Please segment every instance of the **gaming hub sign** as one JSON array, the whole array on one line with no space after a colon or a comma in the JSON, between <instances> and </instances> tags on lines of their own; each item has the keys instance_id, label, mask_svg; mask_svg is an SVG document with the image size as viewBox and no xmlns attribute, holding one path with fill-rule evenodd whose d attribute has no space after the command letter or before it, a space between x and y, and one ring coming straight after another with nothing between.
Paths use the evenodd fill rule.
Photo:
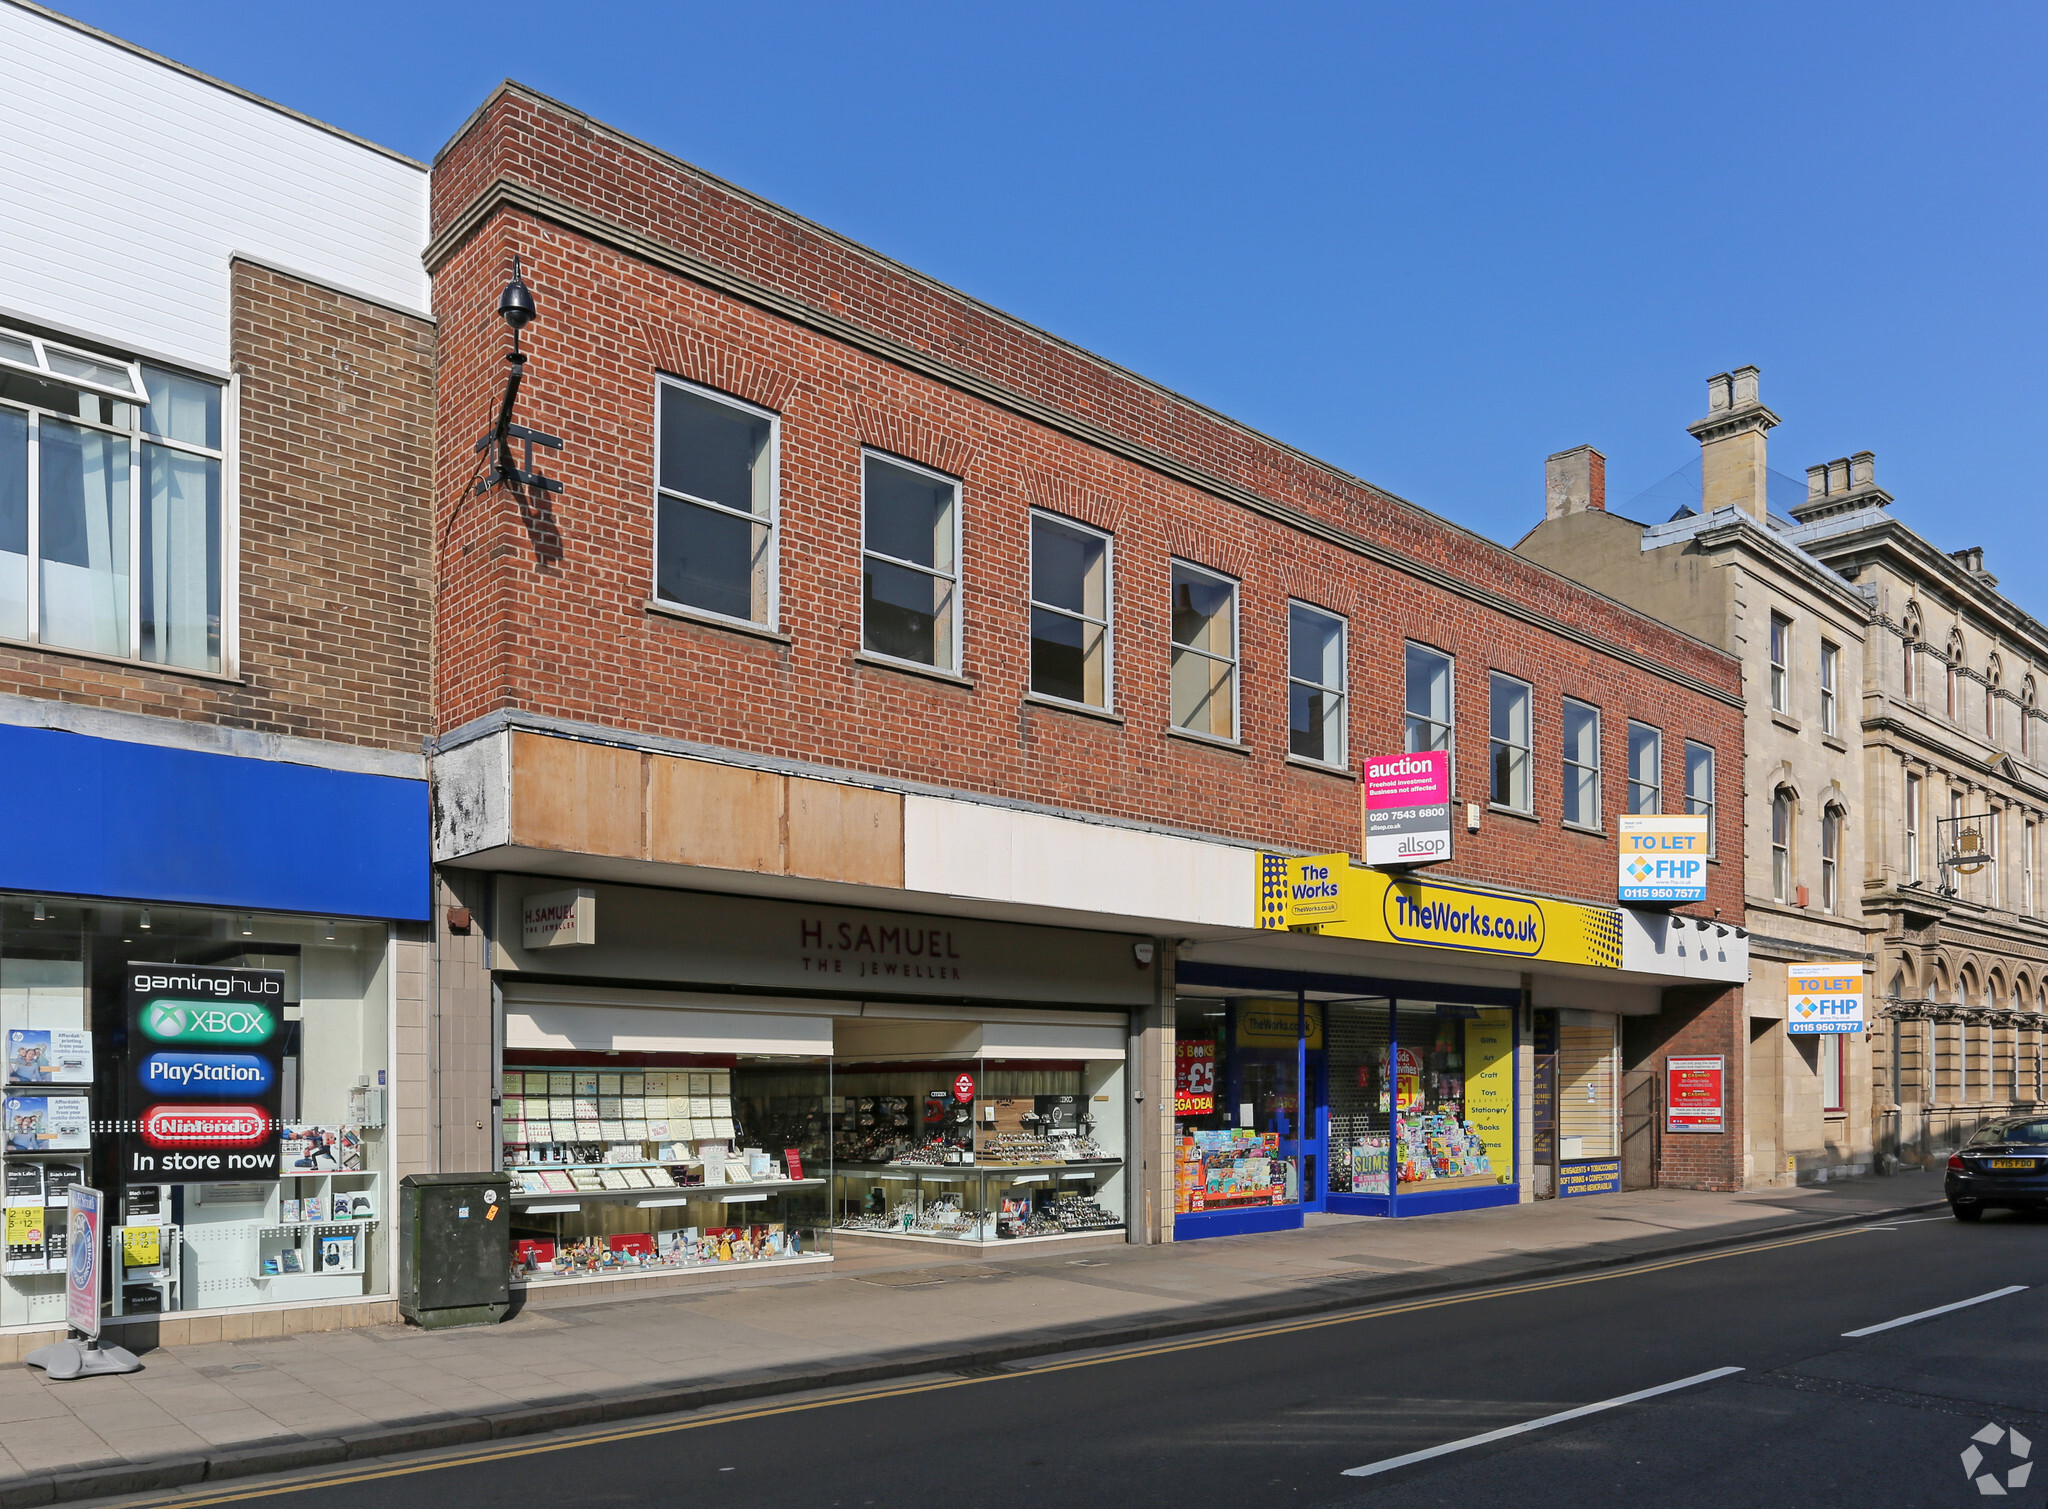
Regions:
<instances>
[{"instance_id":1,"label":"gaming hub sign","mask_svg":"<svg viewBox=\"0 0 2048 1509\"><path fill-rule=\"evenodd\" d=\"M129 1033L121 1159L127 1181L167 1183L278 1177L281 1150L280 1111L285 976L282 971L219 966L129 963L125 975Z\"/></svg>"}]
</instances>

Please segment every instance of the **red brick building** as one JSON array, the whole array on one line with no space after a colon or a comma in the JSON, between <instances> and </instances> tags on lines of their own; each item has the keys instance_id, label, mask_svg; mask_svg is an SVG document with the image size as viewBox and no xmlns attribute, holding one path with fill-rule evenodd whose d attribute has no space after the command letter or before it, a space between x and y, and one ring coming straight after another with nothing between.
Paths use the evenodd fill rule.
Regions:
<instances>
[{"instance_id":1,"label":"red brick building","mask_svg":"<svg viewBox=\"0 0 2048 1509\"><path fill-rule=\"evenodd\" d=\"M1547 1193L1559 1163L1623 1164L1622 1098L1671 1051L1735 1055L1742 845L1725 843L1692 926L1615 907L1617 815L1711 805L1742 764L1737 662L1373 487L515 85L488 99L435 163L430 265L440 321L436 821L444 900L470 928L449 934L443 1009L476 1023L455 1125L477 1124L473 1154L533 1176L526 1204L563 1192L541 1176L638 1141L654 1180L696 1178L712 1120L765 1140L775 1238L845 1239L1012 1240L1128 1230L1138 1240L1299 1220L1302 1208L1439 1208ZM1451 753L1455 856L1417 879L1530 917L1527 949L1395 936L1385 877L1347 870L1383 919L1304 935L1258 929L1259 855L1361 852L1360 760L1409 748ZM717 1261L702 1199L660 1231L621 1200L587 1192L573 1213L521 1222L532 1281ZM498 303L516 262L538 305L514 419L563 443L532 454L560 491L507 483L476 492L508 373ZM552 1080L598 1070L627 1060L646 1136L568 1138ZM1641 1134L1638 1177L1729 1188L1739 1180L1739 1103L1718 1135ZM661 1082L723 1073L729 1104L709 1117ZM1547 1124L1561 1088L1589 1096L1608 1132ZM974 952L906 953L967 927ZM1535 1053L1537 1031L1559 1039L1557 1081Z\"/></svg>"}]
</instances>

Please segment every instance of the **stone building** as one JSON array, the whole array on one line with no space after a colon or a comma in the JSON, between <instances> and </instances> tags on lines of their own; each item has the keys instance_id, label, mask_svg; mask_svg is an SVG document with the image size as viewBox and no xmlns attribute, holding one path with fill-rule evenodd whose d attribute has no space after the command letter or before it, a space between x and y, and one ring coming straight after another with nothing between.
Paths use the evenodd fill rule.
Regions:
<instances>
[{"instance_id":1,"label":"stone building","mask_svg":"<svg viewBox=\"0 0 2048 1509\"><path fill-rule=\"evenodd\" d=\"M1862 904L1866 810L1853 689L1862 685L1869 604L1860 589L1805 547L1799 521L1770 511L1766 436L1779 419L1759 398L1757 368L1747 367L1709 379L1709 413L1688 428L1701 444L1701 502L1665 520L1629 520L1605 508L1605 457L1588 445L1548 458L1545 519L1514 548L1522 554L1729 651L1741 660L1747 713L1740 799L1752 972L1746 991L1746 1183L1764 1187L1871 1166L1871 1048L1866 1036L1801 1035L1787 1020L1787 966L1836 962L1863 972L1867 954ZM1687 786L1685 811L1703 810L1703 801ZM1736 825L1720 828L1733 843Z\"/></svg>"},{"instance_id":2,"label":"stone building","mask_svg":"<svg viewBox=\"0 0 2048 1509\"><path fill-rule=\"evenodd\" d=\"M2040 1104L2048 985L2048 931L2040 887L2040 836L2048 815L2048 758L2038 688L2048 676L2048 627L2001 594L1980 547L1943 552L1893 513L1891 496L1876 483L1871 452L1808 468L1809 493L1787 538L1855 584L1873 613L1861 683L1865 808L1863 911L1874 933L1873 1107L1878 1148L1909 1162L1935 1162L1989 1117Z\"/></svg>"}]
</instances>

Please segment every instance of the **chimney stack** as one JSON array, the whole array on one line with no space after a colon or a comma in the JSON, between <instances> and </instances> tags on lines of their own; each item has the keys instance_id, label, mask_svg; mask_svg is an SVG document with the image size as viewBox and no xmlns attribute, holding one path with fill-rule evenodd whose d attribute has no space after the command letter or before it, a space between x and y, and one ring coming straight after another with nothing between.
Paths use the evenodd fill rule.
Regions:
<instances>
[{"instance_id":1,"label":"chimney stack","mask_svg":"<svg viewBox=\"0 0 2048 1509\"><path fill-rule=\"evenodd\" d=\"M1805 500L1792 509L1793 516L1801 525L1861 509L1887 507L1894 499L1874 482L1874 453L1865 451L1807 468L1808 492Z\"/></svg>"},{"instance_id":2,"label":"chimney stack","mask_svg":"<svg viewBox=\"0 0 2048 1509\"><path fill-rule=\"evenodd\" d=\"M1605 511L1605 456L1588 444L1548 456L1546 463L1546 519L1554 519L1591 510Z\"/></svg>"},{"instance_id":3,"label":"chimney stack","mask_svg":"<svg viewBox=\"0 0 2048 1509\"><path fill-rule=\"evenodd\" d=\"M1702 453L1702 513L1733 506L1763 523L1768 513L1766 434L1781 420L1758 399L1759 368L1747 366L1709 378L1709 413L1687 428L1700 442Z\"/></svg>"}]
</instances>

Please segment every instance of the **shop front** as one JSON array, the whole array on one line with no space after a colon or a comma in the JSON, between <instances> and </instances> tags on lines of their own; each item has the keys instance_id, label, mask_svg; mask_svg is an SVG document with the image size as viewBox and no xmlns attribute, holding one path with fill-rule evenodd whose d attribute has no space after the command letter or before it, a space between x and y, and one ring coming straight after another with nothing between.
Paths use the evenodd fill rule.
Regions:
<instances>
[{"instance_id":1,"label":"shop front","mask_svg":"<svg viewBox=\"0 0 2048 1509\"><path fill-rule=\"evenodd\" d=\"M513 1189L515 1283L536 1287L732 1270L735 1264L824 1262L846 1241L988 1246L1122 1236L1129 1219L1127 1058L1132 1012L1154 1000L1154 972L1136 966L1132 937L718 894L499 875L491 956L499 1001L500 1160Z\"/></svg>"}]
</instances>

